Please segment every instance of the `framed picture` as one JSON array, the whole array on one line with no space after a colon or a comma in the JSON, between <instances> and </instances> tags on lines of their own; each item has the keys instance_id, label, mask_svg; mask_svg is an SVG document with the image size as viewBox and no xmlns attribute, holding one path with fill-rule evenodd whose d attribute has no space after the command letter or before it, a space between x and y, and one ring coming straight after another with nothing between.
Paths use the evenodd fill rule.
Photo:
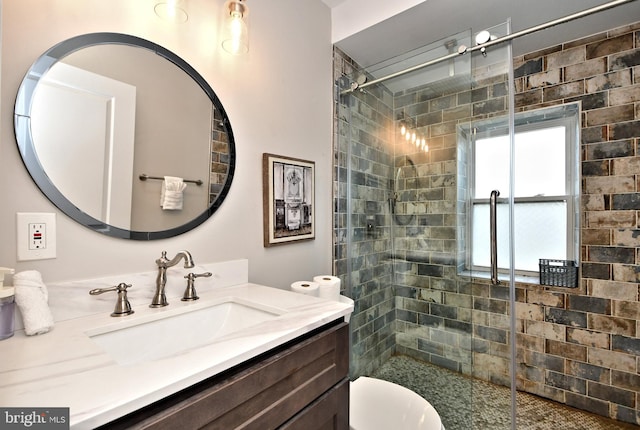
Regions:
<instances>
[{"instance_id":1,"label":"framed picture","mask_svg":"<svg viewBox=\"0 0 640 430\"><path fill-rule=\"evenodd\" d=\"M315 193L314 188L315 176L315 162L265 153L263 157L263 201L264 243L265 247L305 240L315 239L314 204Z\"/></svg>"}]
</instances>

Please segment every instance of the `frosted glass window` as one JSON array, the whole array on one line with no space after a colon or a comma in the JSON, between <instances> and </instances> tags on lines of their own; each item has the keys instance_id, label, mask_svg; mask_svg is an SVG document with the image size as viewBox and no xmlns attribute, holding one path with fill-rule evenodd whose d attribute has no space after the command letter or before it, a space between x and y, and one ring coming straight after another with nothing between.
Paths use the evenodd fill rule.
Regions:
<instances>
[{"instance_id":1,"label":"frosted glass window","mask_svg":"<svg viewBox=\"0 0 640 430\"><path fill-rule=\"evenodd\" d=\"M516 133L515 138L515 197L562 195L566 194L566 150L565 139L566 131L565 127L548 128ZM507 135L477 139L475 143L475 198L488 198L492 190L501 190L501 195L505 197L509 189L509 139Z\"/></svg>"},{"instance_id":2,"label":"frosted glass window","mask_svg":"<svg viewBox=\"0 0 640 430\"><path fill-rule=\"evenodd\" d=\"M548 128L516 133L515 138L515 197L540 196L555 196L567 194L566 185L566 127L561 127Z\"/></svg>"},{"instance_id":3,"label":"frosted glass window","mask_svg":"<svg viewBox=\"0 0 640 430\"><path fill-rule=\"evenodd\" d=\"M515 203L515 252L517 263L517 269L523 271L538 271L538 258L566 259L567 215L567 204L563 202L551 202L547 203ZM474 205L473 222L473 251L474 265L490 267L490 258L489 221L489 204L484 204ZM509 243L508 239L509 219L507 204L498 204L497 209L497 243L498 267L507 268L509 264Z\"/></svg>"},{"instance_id":4,"label":"frosted glass window","mask_svg":"<svg viewBox=\"0 0 640 430\"><path fill-rule=\"evenodd\" d=\"M578 110L565 109L560 115L530 114L514 132L514 223L515 269L519 272L538 272L539 258L560 259L577 259L576 198L579 189L577 176L578 160L578 137L576 132L579 115ZM486 269L490 266L489 199L492 189L500 191L497 210L498 267L503 270L509 267L509 216L507 199L510 191L510 142L507 126L499 126L501 119L496 119L493 124L489 123L485 132L476 133L473 145L472 189L470 218L471 266L476 270Z\"/></svg>"},{"instance_id":5,"label":"frosted glass window","mask_svg":"<svg viewBox=\"0 0 640 430\"><path fill-rule=\"evenodd\" d=\"M503 197L507 195L509 188L509 164L510 166L509 139L507 135L478 139L475 141L475 177L474 198L488 198L493 190L500 190Z\"/></svg>"}]
</instances>

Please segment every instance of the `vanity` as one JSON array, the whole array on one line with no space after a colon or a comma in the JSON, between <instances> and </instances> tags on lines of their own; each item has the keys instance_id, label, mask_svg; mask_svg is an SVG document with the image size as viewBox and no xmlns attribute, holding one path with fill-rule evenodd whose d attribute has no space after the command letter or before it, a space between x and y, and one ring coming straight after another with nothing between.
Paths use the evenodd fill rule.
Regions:
<instances>
[{"instance_id":1,"label":"vanity","mask_svg":"<svg viewBox=\"0 0 640 430\"><path fill-rule=\"evenodd\" d=\"M273 428L309 430L318 429L347 429L349 409L348 354L348 324L336 321L311 332L221 374L210 378L189 388L108 424L100 428L111 429L201 428L205 427L223 429L243 428L260 430Z\"/></svg>"},{"instance_id":2,"label":"vanity","mask_svg":"<svg viewBox=\"0 0 640 430\"><path fill-rule=\"evenodd\" d=\"M154 272L49 285L50 304L56 323L52 332L28 338L22 330L0 344L0 403L5 407L69 407L71 429L117 428L229 428L347 429L349 396L348 371L349 331L345 319L353 310L353 305L318 298L247 282L247 260L235 260L230 262L198 265L192 270L213 272L212 277L199 279L196 284L199 300L187 302L180 301L186 268L168 273L167 286L168 307L150 308L155 278ZM88 295L91 289L107 286L116 282L131 282L130 299L134 314L123 317L110 317L116 294Z\"/></svg>"}]
</instances>

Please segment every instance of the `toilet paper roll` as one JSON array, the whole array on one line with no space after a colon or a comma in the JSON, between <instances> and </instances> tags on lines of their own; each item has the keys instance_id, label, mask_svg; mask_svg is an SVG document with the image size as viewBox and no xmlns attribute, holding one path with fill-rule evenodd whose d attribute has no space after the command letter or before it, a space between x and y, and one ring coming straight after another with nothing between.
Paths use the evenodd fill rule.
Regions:
<instances>
[{"instance_id":1,"label":"toilet paper roll","mask_svg":"<svg viewBox=\"0 0 640 430\"><path fill-rule=\"evenodd\" d=\"M340 278L334 276L326 275L318 275L313 278L315 282L319 284L318 298L325 298L336 301L339 301L340 291L340 287L341 283Z\"/></svg>"},{"instance_id":2,"label":"toilet paper roll","mask_svg":"<svg viewBox=\"0 0 640 430\"><path fill-rule=\"evenodd\" d=\"M292 291L303 294L313 296L318 296L319 284L315 282L307 281L299 281L292 283L290 287Z\"/></svg>"}]
</instances>

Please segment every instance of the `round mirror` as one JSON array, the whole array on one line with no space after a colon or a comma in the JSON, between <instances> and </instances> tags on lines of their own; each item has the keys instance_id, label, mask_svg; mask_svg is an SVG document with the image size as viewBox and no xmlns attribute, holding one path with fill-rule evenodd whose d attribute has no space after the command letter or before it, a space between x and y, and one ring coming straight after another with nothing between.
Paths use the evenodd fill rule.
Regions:
<instances>
[{"instance_id":1,"label":"round mirror","mask_svg":"<svg viewBox=\"0 0 640 430\"><path fill-rule=\"evenodd\" d=\"M202 76L177 55L149 41L133 36L114 33L94 33L71 38L49 49L30 68L19 89L14 112L16 140L24 163L37 186L61 211L86 227L110 236L139 240L167 238L189 231L209 218L222 203L230 188L235 168L235 144L230 122L220 101Z\"/></svg>"}]
</instances>

